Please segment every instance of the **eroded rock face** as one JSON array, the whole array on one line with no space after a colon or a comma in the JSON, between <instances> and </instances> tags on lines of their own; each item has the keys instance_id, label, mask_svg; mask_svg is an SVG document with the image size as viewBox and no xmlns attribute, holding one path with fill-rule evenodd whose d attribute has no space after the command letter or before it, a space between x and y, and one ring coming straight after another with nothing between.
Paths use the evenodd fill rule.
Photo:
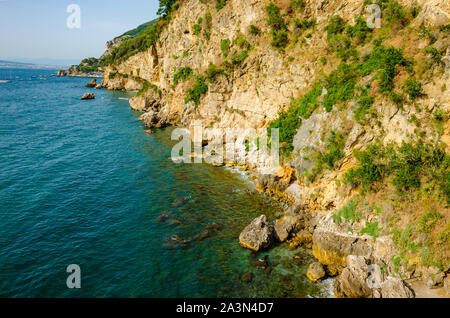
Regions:
<instances>
[{"instance_id":1,"label":"eroded rock face","mask_svg":"<svg viewBox=\"0 0 450 318\"><path fill-rule=\"evenodd\" d=\"M334 280L333 285L335 297L342 298L369 298L373 296L373 292L367 284L368 273L368 269L366 260L363 256L358 256L350 255L347 259L348 266L343 270L339 278Z\"/></svg>"},{"instance_id":2,"label":"eroded rock face","mask_svg":"<svg viewBox=\"0 0 450 318\"><path fill-rule=\"evenodd\" d=\"M347 256L352 255L369 257L373 253L373 249L372 245L368 243L366 239L353 234L346 233L340 230L334 223L331 214L329 214L320 220L320 225L315 230L313 236L313 254L322 264L331 265L331 264L345 266L347 265Z\"/></svg>"},{"instance_id":3,"label":"eroded rock face","mask_svg":"<svg viewBox=\"0 0 450 318\"><path fill-rule=\"evenodd\" d=\"M239 236L239 241L241 245L246 248L250 249L254 251L259 251L268 248L272 244L273 240L273 227L269 224L265 215L261 215L261 216L255 219L248 225L244 229Z\"/></svg>"},{"instance_id":4,"label":"eroded rock face","mask_svg":"<svg viewBox=\"0 0 450 318\"><path fill-rule=\"evenodd\" d=\"M414 294L412 290L400 279L389 276L386 280L381 283L381 297L384 298L413 298Z\"/></svg>"},{"instance_id":5,"label":"eroded rock face","mask_svg":"<svg viewBox=\"0 0 450 318\"><path fill-rule=\"evenodd\" d=\"M308 266L307 272L306 274L307 278L313 282L317 282L321 280L325 275L326 274L323 265L319 262L314 262Z\"/></svg>"},{"instance_id":6,"label":"eroded rock face","mask_svg":"<svg viewBox=\"0 0 450 318\"><path fill-rule=\"evenodd\" d=\"M129 100L130 106L133 110L139 111L158 110L160 105L159 104L160 99L159 95L153 90L151 89L145 94L137 95Z\"/></svg>"}]
</instances>

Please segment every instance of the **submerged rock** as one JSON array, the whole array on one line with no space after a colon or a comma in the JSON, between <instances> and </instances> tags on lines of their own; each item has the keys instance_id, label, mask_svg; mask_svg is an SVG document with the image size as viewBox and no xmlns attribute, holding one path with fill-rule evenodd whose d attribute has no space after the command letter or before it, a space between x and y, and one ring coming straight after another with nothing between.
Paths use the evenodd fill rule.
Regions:
<instances>
[{"instance_id":1,"label":"submerged rock","mask_svg":"<svg viewBox=\"0 0 450 318\"><path fill-rule=\"evenodd\" d=\"M161 223L167 221L165 220L169 219L170 216L167 214L162 214L157 217L157 221Z\"/></svg>"},{"instance_id":2,"label":"submerged rock","mask_svg":"<svg viewBox=\"0 0 450 318\"><path fill-rule=\"evenodd\" d=\"M203 232L194 236L193 238L192 236L192 240L199 241L201 241L213 235L212 234L210 231L206 231L204 232Z\"/></svg>"},{"instance_id":3,"label":"submerged rock","mask_svg":"<svg viewBox=\"0 0 450 318\"><path fill-rule=\"evenodd\" d=\"M86 100L95 99L95 95L92 93L85 93L81 98L81 100Z\"/></svg>"},{"instance_id":4,"label":"submerged rock","mask_svg":"<svg viewBox=\"0 0 450 318\"><path fill-rule=\"evenodd\" d=\"M215 230L219 230L223 229L223 225L217 222L212 222L212 223L207 225L206 228L209 229Z\"/></svg>"},{"instance_id":5,"label":"submerged rock","mask_svg":"<svg viewBox=\"0 0 450 318\"><path fill-rule=\"evenodd\" d=\"M307 278L313 282L317 282L321 280L325 275L326 274L324 268L322 264L318 262L314 262L308 266L307 272L306 274Z\"/></svg>"},{"instance_id":6,"label":"submerged rock","mask_svg":"<svg viewBox=\"0 0 450 318\"><path fill-rule=\"evenodd\" d=\"M265 215L261 215L260 217L256 218L248 225L244 229L239 236L239 242L244 248L248 248L254 251L258 251L267 248L272 244L273 240L273 227L269 224Z\"/></svg>"},{"instance_id":7,"label":"submerged rock","mask_svg":"<svg viewBox=\"0 0 450 318\"><path fill-rule=\"evenodd\" d=\"M253 265L259 267L265 267L265 268L269 266L268 258L269 257L265 256L261 259L257 259L252 262Z\"/></svg>"},{"instance_id":8,"label":"submerged rock","mask_svg":"<svg viewBox=\"0 0 450 318\"><path fill-rule=\"evenodd\" d=\"M242 275L242 280L244 283L248 283L252 282L253 278L253 273L251 272L247 272Z\"/></svg>"}]
</instances>

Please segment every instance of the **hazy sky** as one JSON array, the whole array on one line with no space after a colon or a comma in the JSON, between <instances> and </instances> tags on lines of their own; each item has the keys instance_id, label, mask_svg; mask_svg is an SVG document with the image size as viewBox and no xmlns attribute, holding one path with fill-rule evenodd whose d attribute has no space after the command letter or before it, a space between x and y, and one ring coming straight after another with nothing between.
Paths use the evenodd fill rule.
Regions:
<instances>
[{"instance_id":1,"label":"hazy sky","mask_svg":"<svg viewBox=\"0 0 450 318\"><path fill-rule=\"evenodd\" d=\"M104 52L105 42L143 23L155 19L159 0L25 0L0 0L0 59L23 61L27 62L38 59L80 60L85 57L93 56L98 57ZM78 4L81 10L81 29L71 29L67 27L67 19L72 14L67 12L67 7L71 4Z\"/></svg>"}]
</instances>

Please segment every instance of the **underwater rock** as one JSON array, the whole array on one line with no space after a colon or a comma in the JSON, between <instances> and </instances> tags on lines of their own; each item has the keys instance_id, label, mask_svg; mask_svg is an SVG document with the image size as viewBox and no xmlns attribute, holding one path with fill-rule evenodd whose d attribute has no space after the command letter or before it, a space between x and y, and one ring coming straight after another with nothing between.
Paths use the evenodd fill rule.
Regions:
<instances>
[{"instance_id":1,"label":"underwater rock","mask_svg":"<svg viewBox=\"0 0 450 318\"><path fill-rule=\"evenodd\" d=\"M206 228L208 229L219 230L223 229L223 225L217 222L212 222L212 223L207 225Z\"/></svg>"},{"instance_id":2,"label":"underwater rock","mask_svg":"<svg viewBox=\"0 0 450 318\"><path fill-rule=\"evenodd\" d=\"M253 273L251 272L247 272L242 275L242 281L245 283L251 283L253 280Z\"/></svg>"},{"instance_id":3,"label":"underwater rock","mask_svg":"<svg viewBox=\"0 0 450 318\"><path fill-rule=\"evenodd\" d=\"M207 238L212 236L212 233L210 231L207 231L203 232L199 234L198 234L193 237L192 238L193 241L201 241Z\"/></svg>"},{"instance_id":4,"label":"underwater rock","mask_svg":"<svg viewBox=\"0 0 450 318\"><path fill-rule=\"evenodd\" d=\"M169 219L170 216L167 214L162 214L157 217L157 221L161 223L164 222Z\"/></svg>"}]
</instances>

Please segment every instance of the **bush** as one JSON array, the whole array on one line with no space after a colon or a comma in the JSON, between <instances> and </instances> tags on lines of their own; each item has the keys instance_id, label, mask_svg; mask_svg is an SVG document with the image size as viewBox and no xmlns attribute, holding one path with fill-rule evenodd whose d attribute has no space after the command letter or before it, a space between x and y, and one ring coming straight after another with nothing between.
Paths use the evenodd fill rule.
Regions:
<instances>
[{"instance_id":1,"label":"bush","mask_svg":"<svg viewBox=\"0 0 450 318\"><path fill-rule=\"evenodd\" d=\"M282 30L287 31L287 26L282 16L281 15L279 8L272 2L266 7L266 11L268 15L268 19L267 22L270 27L275 30Z\"/></svg>"},{"instance_id":2,"label":"bush","mask_svg":"<svg viewBox=\"0 0 450 318\"><path fill-rule=\"evenodd\" d=\"M366 88L361 94L358 98L358 107L356 111L354 116L356 121L361 124L364 124L366 121L366 115L370 112L375 100L376 99L372 96L368 96L368 91Z\"/></svg>"},{"instance_id":3,"label":"bush","mask_svg":"<svg viewBox=\"0 0 450 318\"><path fill-rule=\"evenodd\" d=\"M174 74L173 79L173 85L176 86L177 86L180 81L185 81L189 79L193 76L193 70L189 67L183 67L179 69L177 73Z\"/></svg>"},{"instance_id":4,"label":"bush","mask_svg":"<svg viewBox=\"0 0 450 318\"><path fill-rule=\"evenodd\" d=\"M357 211L358 202L352 198L345 206L339 210L334 214L333 215L333 219L337 222L341 222L342 218L347 222L352 221L359 221L361 216L361 212Z\"/></svg>"},{"instance_id":5,"label":"bush","mask_svg":"<svg viewBox=\"0 0 450 318\"><path fill-rule=\"evenodd\" d=\"M422 84L414 78L408 78L405 82L402 88L408 95L411 100L414 100L424 95L422 88Z\"/></svg>"},{"instance_id":6,"label":"bush","mask_svg":"<svg viewBox=\"0 0 450 318\"><path fill-rule=\"evenodd\" d=\"M298 10L302 10L304 9L304 5L303 0L291 0L291 1L290 5L292 9Z\"/></svg>"},{"instance_id":7,"label":"bush","mask_svg":"<svg viewBox=\"0 0 450 318\"><path fill-rule=\"evenodd\" d=\"M256 26L252 24L249 27L249 33L253 34L254 35L259 35L261 32L261 30Z\"/></svg>"},{"instance_id":8,"label":"bush","mask_svg":"<svg viewBox=\"0 0 450 318\"><path fill-rule=\"evenodd\" d=\"M228 57L229 51L230 53L230 49L231 41L228 39L223 39L222 41L221 39L220 48L222 53L225 58Z\"/></svg>"},{"instance_id":9,"label":"bush","mask_svg":"<svg viewBox=\"0 0 450 318\"><path fill-rule=\"evenodd\" d=\"M242 64L248 56L248 52L244 50L239 53L237 53L233 54L232 59L232 64L236 66Z\"/></svg>"},{"instance_id":10,"label":"bush","mask_svg":"<svg viewBox=\"0 0 450 318\"><path fill-rule=\"evenodd\" d=\"M423 214L422 214L419 221L418 228L421 232L427 233L431 232L434 226L437 223L443 218L443 215L437 212L431 211L428 212Z\"/></svg>"},{"instance_id":11,"label":"bush","mask_svg":"<svg viewBox=\"0 0 450 318\"><path fill-rule=\"evenodd\" d=\"M201 18L198 18L197 22L198 23L193 26L194 34L195 35L199 35L201 33L202 29L203 18L199 17Z\"/></svg>"},{"instance_id":12,"label":"bush","mask_svg":"<svg viewBox=\"0 0 450 318\"><path fill-rule=\"evenodd\" d=\"M215 78L219 75L225 75L225 73L223 69L219 67L212 63L209 63L208 70L207 68L206 75L206 80L211 83L213 83L215 82Z\"/></svg>"},{"instance_id":13,"label":"bush","mask_svg":"<svg viewBox=\"0 0 450 318\"><path fill-rule=\"evenodd\" d=\"M217 0L216 6L216 10L219 11L226 5L227 1L228 0Z\"/></svg>"},{"instance_id":14,"label":"bush","mask_svg":"<svg viewBox=\"0 0 450 318\"><path fill-rule=\"evenodd\" d=\"M404 26L407 22L407 12L405 8L396 0L390 0L386 5L384 10L383 12L383 16L386 21L392 23L399 23Z\"/></svg>"},{"instance_id":15,"label":"bush","mask_svg":"<svg viewBox=\"0 0 450 318\"><path fill-rule=\"evenodd\" d=\"M298 115L307 120L318 106L318 99L322 92L322 85L319 83L315 83L310 91L302 97L297 99L293 99L291 102L291 107L297 108Z\"/></svg>"},{"instance_id":16,"label":"bush","mask_svg":"<svg viewBox=\"0 0 450 318\"><path fill-rule=\"evenodd\" d=\"M186 104L191 101L193 101L197 106L200 102L201 95L205 94L208 90L208 87L205 82L205 78L201 76L196 76L195 81L191 87L187 90L187 95L184 100Z\"/></svg>"},{"instance_id":17,"label":"bush","mask_svg":"<svg viewBox=\"0 0 450 318\"><path fill-rule=\"evenodd\" d=\"M332 37L334 35L340 34L345 30L346 26L346 24L344 20L338 15L337 16L333 16L330 20L330 22L326 28L325 26L325 30L327 31L328 38Z\"/></svg>"},{"instance_id":18,"label":"bush","mask_svg":"<svg viewBox=\"0 0 450 318\"><path fill-rule=\"evenodd\" d=\"M275 128L279 128L279 137L281 142L286 142L289 151L293 151L293 139L297 131L297 129L301 124L301 119L298 114L296 109L294 107L290 107L287 111L279 113L279 117L269 125L268 130L270 134L270 129Z\"/></svg>"},{"instance_id":19,"label":"bush","mask_svg":"<svg viewBox=\"0 0 450 318\"><path fill-rule=\"evenodd\" d=\"M329 169L333 169L336 167L336 163L344 157L343 149L345 145L345 139L343 135L332 130L326 143L324 148L328 150L324 152L317 152L312 155L313 159L315 159L315 165L312 170L307 176L312 183L316 178L323 170L326 165Z\"/></svg>"},{"instance_id":20,"label":"bush","mask_svg":"<svg viewBox=\"0 0 450 318\"><path fill-rule=\"evenodd\" d=\"M288 43L288 36L286 32L282 30L278 30L280 31L272 31L272 34L273 38L271 44L272 46L277 48L282 49L286 47Z\"/></svg>"},{"instance_id":21,"label":"bush","mask_svg":"<svg viewBox=\"0 0 450 318\"><path fill-rule=\"evenodd\" d=\"M325 88L327 89L327 93L323 99L323 104L326 110L330 112L335 104L340 101L348 101L352 99L354 95L355 85L356 87L357 74L354 67L352 65L341 63L336 70L330 73L330 74L325 80Z\"/></svg>"},{"instance_id":22,"label":"bush","mask_svg":"<svg viewBox=\"0 0 450 318\"><path fill-rule=\"evenodd\" d=\"M373 30L368 27L366 22L361 16L357 16L355 19L355 25L353 26L348 25L346 28L346 33L353 38L357 39L358 43L362 43L365 42L368 37L369 37Z\"/></svg>"},{"instance_id":23,"label":"bush","mask_svg":"<svg viewBox=\"0 0 450 318\"><path fill-rule=\"evenodd\" d=\"M365 151L356 151L355 156L358 161L358 166L349 170L348 172L344 174L344 182L349 183L355 186L362 186L363 190L369 189L374 183L382 180L384 176L386 169L386 165L381 161L384 157L384 152L380 145L369 145Z\"/></svg>"},{"instance_id":24,"label":"bush","mask_svg":"<svg viewBox=\"0 0 450 318\"><path fill-rule=\"evenodd\" d=\"M378 227L378 222L367 222L365 227L360 231L360 234L365 234L365 233L373 237L373 239L375 239L379 236L379 232L380 230Z\"/></svg>"}]
</instances>

